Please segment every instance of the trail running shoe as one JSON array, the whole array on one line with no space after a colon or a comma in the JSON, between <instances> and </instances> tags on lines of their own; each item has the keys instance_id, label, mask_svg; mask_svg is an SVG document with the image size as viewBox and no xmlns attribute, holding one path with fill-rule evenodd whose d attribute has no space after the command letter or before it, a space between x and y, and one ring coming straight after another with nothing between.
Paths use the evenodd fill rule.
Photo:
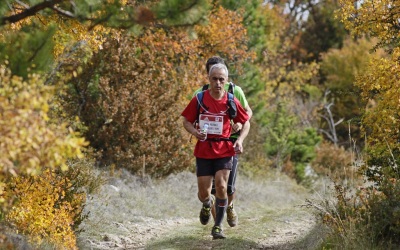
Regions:
<instances>
[{"instance_id":1,"label":"trail running shoe","mask_svg":"<svg viewBox=\"0 0 400 250\"><path fill-rule=\"evenodd\" d=\"M238 217L236 212L233 207L233 203L232 205L228 206L227 211L227 221L230 227L234 227L236 226L238 221Z\"/></svg>"},{"instance_id":2,"label":"trail running shoe","mask_svg":"<svg viewBox=\"0 0 400 250\"><path fill-rule=\"evenodd\" d=\"M214 226L212 229L211 235L213 236L213 239L222 239L226 238L225 235L224 235L222 230L221 227L217 226Z\"/></svg>"},{"instance_id":3,"label":"trail running shoe","mask_svg":"<svg viewBox=\"0 0 400 250\"><path fill-rule=\"evenodd\" d=\"M215 222L216 216L216 206L214 203L211 207L211 213L213 217L213 218ZM215 202L215 198L213 195L213 199Z\"/></svg>"},{"instance_id":4,"label":"trail running shoe","mask_svg":"<svg viewBox=\"0 0 400 250\"><path fill-rule=\"evenodd\" d=\"M210 219L211 212L211 208L214 206L215 200L214 196L212 194L211 197L211 203L210 207L203 206L200 212L200 216L199 216L201 224L206 225L207 225Z\"/></svg>"}]
</instances>

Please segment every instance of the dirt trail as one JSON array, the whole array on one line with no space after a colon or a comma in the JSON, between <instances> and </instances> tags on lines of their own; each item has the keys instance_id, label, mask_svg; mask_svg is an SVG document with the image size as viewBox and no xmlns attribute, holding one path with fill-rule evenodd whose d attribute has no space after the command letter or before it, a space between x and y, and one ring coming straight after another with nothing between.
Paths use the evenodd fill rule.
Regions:
<instances>
[{"instance_id":1,"label":"dirt trail","mask_svg":"<svg viewBox=\"0 0 400 250\"><path fill-rule=\"evenodd\" d=\"M193 195L196 194L195 177L192 173L183 173L169 178L161 182L155 183L149 179L144 180L122 172L123 177L113 178L103 187L101 192L90 199L87 208L91 215L83 226L84 232L79 235L79 249L86 249L314 249L320 240L318 236L314 216L301 206L309 195L308 191L284 177L268 181L258 182L243 178L238 181L238 186L242 187L238 193L236 209L239 214L239 225L233 228L229 227L225 220L223 225L227 239L214 241L210 235L212 225L202 226L198 220L199 203Z\"/></svg>"},{"instance_id":2,"label":"dirt trail","mask_svg":"<svg viewBox=\"0 0 400 250\"><path fill-rule=\"evenodd\" d=\"M169 239L169 233L179 227L192 226L197 223L198 225L198 220L193 219L159 220L150 219L145 223L139 223L128 225L116 224L117 227L120 227L130 233L126 236L121 236L110 233L104 234L103 239L95 241L91 240L87 241L92 249L150 249L149 244L154 240L159 240L163 238ZM270 231L269 235L264 234L265 238L259 239L255 239L257 242L257 249L293 249L297 242L305 239L315 226L314 221L310 218L306 218L300 219L296 218L291 221L282 222L281 226ZM210 239L209 244L203 244L204 249L213 249L213 242L210 235ZM297 249L304 249L300 245Z\"/></svg>"}]
</instances>

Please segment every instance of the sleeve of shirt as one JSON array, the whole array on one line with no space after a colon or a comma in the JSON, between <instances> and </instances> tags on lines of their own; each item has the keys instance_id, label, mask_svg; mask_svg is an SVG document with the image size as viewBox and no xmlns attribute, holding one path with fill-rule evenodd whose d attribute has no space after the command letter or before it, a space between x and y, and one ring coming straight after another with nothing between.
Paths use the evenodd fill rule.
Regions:
<instances>
[{"instance_id":1,"label":"sleeve of shirt","mask_svg":"<svg viewBox=\"0 0 400 250\"><path fill-rule=\"evenodd\" d=\"M184 117L190 122L193 123L197 118L197 98L195 95L192 99L181 114Z\"/></svg>"},{"instance_id":2,"label":"sleeve of shirt","mask_svg":"<svg viewBox=\"0 0 400 250\"><path fill-rule=\"evenodd\" d=\"M248 103L244 93L241 87L240 87L236 85L235 84L234 91L234 95L240 102L242 106L242 107L246 108L248 105Z\"/></svg>"},{"instance_id":3,"label":"sleeve of shirt","mask_svg":"<svg viewBox=\"0 0 400 250\"><path fill-rule=\"evenodd\" d=\"M238 99L234 99L235 102L237 107L237 116L233 120L235 123L239 122L243 124L248 120L249 120L249 117L246 111L242 106Z\"/></svg>"}]
</instances>

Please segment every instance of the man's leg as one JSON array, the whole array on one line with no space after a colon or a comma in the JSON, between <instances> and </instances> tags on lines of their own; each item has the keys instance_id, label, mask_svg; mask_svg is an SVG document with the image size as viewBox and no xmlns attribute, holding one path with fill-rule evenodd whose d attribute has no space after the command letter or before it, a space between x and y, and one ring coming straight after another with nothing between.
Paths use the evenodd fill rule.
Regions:
<instances>
[{"instance_id":1,"label":"man's leg","mask_svg":"<svg viewBox=\"0 0 400 250\"><path fill-rule=\"evenodd\" d=\"M228 198L228 205L232 205L235 195L236 188L235 186L237 173L238 159L238 155L234 155L236 156L233 156L232 169L229 175L227 190Z\"/></svg>"},{"instance_id":2,"label":"man's leg","mask_svg":"<svg viewBox=\"0 0 400 250\"><path fill-rule=\"evenodd\" d=\"M216 192L215 187L215 180L213 177L212 185L211 194L215 196ZM213 218L215 222L216 217L216 213L215 206L212 206L211 211L211 213L213 217ZM229 198L228 199L229 201Z\"/></svg>"},{"instance_id":3,"label":"man's leg","mask_svg":"<svg viewBox=\"0 0 400 250\"><path fill-rule=\"evenodd\" d=\"M217 165L218 165L216 173L214 177L215 182L216 198L216 202L215 206L216 212L215 224L212 230L213 239L221 239L225 238L224 234L223 234L221 225L228 205L227 184L228 180L230 171L232 167L232 157L228 157L226 158L222 158L217 161Z\"/></svg>"},{"instance_id":4,"label":"man's leg","mask_svg":"<svg viewBox=\"0 0 400 250\"><path fill-rule=\"evenodd\" d=\"M228 224L232 227L236 226L238 218L237 214L233 207L233 201L235 198L235 193L236 189L235 187L237 172L238 159L238 155L233 156L232 169L229 175L227 191L228 197L228 203L227 218ZM215 179L213 179L212 186L211 194L215 195L216 194L215 183ZM215 222L216 216L216 212L214 206L211 211L213 217Z\"/></svg>"},{"instance_id":5,"label":"man's leg","mask_svg":"<svg viewBox=\"0 0 400 250\"><path fill-rule=\"evenodd\" d=\"M213 177L214 173L211 169L209 161L204 159L196 158L196 169L198 189L198 196L199 200L204 204L201 209L199 219L200 217L200 222L204 225L208 224L210 218L211 212L211 208L214 204L214 198L211 194L211 189Z\"/></svg>"},{"instance_id":6,"label":"man's leg","mask_svg":"<svg viewBox=\"0 0 400 250\"><path fill-rule=\"evenodd\" d=\"M233 158L232 170L231 170L228 181L227 194L228 192L228 200L227 217L227 221L230 226L233 227L237 225L238 217L236 212L234 209L233 205L233 201L235 197L235 186L237 173L238 159L238 155L235 155Z\"/></svg>"},{"instance_id":7,"label":"man's leg","mask_svg":"<svg viewBox=\"0 0 400 250\"><path fill-rule=\"evenodd\" d=\"M198 197L199 199L203 204L202 208L200 212L200 222L204 225L208 224L211 214L211 207L214 206L214 198L211 194L211 188L213 176L200 176L197 178L198 182Z\"/></svg>"},{"instance_id":8,"label":"man's leg","mask_svg":"<svg viewBox=\"0 0 400 250\"><path fill-rule=\"evenodd\" d=\"M229 173L230 171L226 169L224 169L216 172L215 178L216 196L216 216L215 225L220 226L222 222L228 203L227 186L227 182L229 177Z\"/></svg>"},{"instance_id":9,"label":"man's leg","mask_svg":"<svg viewBox=\"0 0 400 250\"><path fill-rule=\"evenodd\" d=\"M211 193L211 188L213 177L214 176L199 176L198 178L197 176L198 188L198 197L201 202L203 202L209 199L210 199Z\"/></svg>"}]
</instances>

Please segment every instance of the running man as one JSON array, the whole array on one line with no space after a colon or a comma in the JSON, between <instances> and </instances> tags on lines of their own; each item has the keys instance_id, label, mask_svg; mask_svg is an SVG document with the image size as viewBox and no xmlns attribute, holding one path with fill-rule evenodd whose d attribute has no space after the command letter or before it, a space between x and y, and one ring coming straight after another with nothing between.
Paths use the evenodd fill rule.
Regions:
<instances>
[{"instance_id":1,"label":"running man","mask_svg":"<svg viewBox=\"0 0 400 250\"><path fill-rule=\"evenodd\" d=\"M211 214L211 206L214 206L214 197L211 193L213 179L215 179L215 202L216 216L214 225L211 232L213 239L221 239L225 238L222 229L222 222L228 205L227 184L230 171L232 167L233 155L243 153L243 141L248 134L250 127L249 117L246 112L237 99L230 97L224 86L228 79L228 70L224 64L216 64L210 67L209 76L210 88L202 93L202 100L198 100L198 94L193 98L182 113L183 119L183 125L186 130L198 139L194 151L194 155L196 158L196 171L198 187L198 197L202 204L202 208L200 212L200 220L203 225L208 224ZM235 142L232 142L229 137L232 131L231 120L235 123L239 123L243 124L242 130ZM209 124L208 134L201 133L205 121ZM195 120L199 120L199 129L194 124ZM198 116L198 105L201 105L201 111ZM228 109L228 101L233 102ZM232 109L234 114L230 116Z\"/></svg>"},{"instance_id":2,"label":"running man","mask_svg":"<svg viewBox=\"0 0 400 250\"><path fill-rule=\"evenodd\" d=\"M227 192L228 196L227 221L229 226L233 227L237 225L238 221L238 216L234 208L233 203L235 197L235 193L236 189L235 186L238 168L238 155L234 155L232 169L229 176ZM230 82L226 82L224 86L225 91L233 93L235 98L237 98L246 111L248 115L250 120L253 112L248 103L244 93L242 89L238 86ZM206 65L207 74L208 74L211 66L215 64L220 63L226 65L224 59L218 56L213 56L207 60ZM234 143L239 135L243 125L240 123L235 123L232 127L233 132L230 137ZM208 88L208 84L200 88L195 91L194 96L198 93ZM215 184L213 180L212 194L215 195ZM215 211L213 208L212 213L215 220Z\"/></svg>"}]
</instances>

